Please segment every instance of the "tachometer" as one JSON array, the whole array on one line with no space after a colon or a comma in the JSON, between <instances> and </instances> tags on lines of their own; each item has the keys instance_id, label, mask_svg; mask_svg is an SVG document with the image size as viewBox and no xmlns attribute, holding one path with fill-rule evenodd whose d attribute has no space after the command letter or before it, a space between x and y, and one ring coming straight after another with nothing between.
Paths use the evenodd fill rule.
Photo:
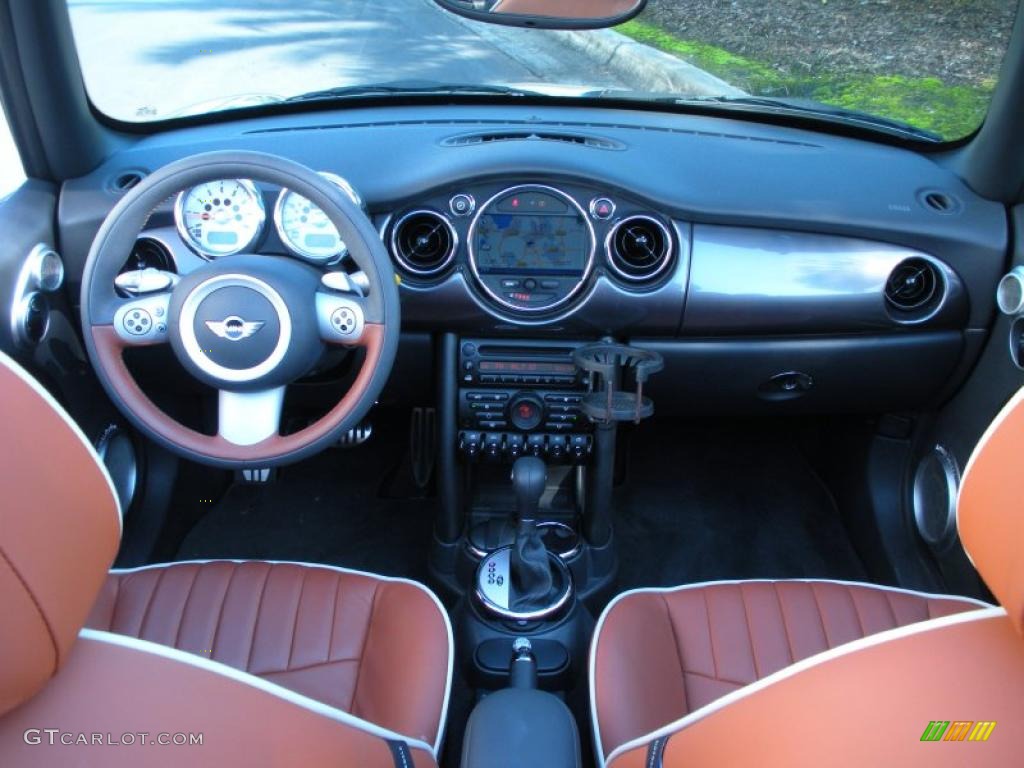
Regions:
<instances>
[{"instance_id":1,"label":"tachometer","mask_svg":"<svg viewBox=\"0 0 1024 768\"><path fill-rule=\"evenodd\" d=\"M252 246L259 237L265 221L265 212L261 194L250 180L239 179L206 182L180 193L175 204L175 220L179 234L190 247L202 256L213 258L236 254Z\"/></svg>"},{"instance_id":2,"label":"tachometer","mask_svg":"<svg viewBox=\"0 0 1024 768\"><path fill-rule=\"evenodd\" d=\"M346 248L336 228L321 209L304 197L290 190L282 189L274 211L274 219L278 234L286 247L300 257L320 263L327 263L343 255ZM347 181L331 173L321 172L322 176L341 188L357 206L361 204L360 198Z\"/></svg>"}]
</instances>

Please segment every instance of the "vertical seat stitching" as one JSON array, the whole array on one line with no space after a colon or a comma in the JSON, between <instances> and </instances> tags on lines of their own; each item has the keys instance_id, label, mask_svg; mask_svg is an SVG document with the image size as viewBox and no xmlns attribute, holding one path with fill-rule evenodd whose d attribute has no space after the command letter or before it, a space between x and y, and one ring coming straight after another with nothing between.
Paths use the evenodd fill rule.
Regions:
<instances>
[{"instance_id":1,"label":"vertical seat stitching","mask_svg":"<svg viewBox=\"0 0 1024 768\"><path fill-rule=\"evenodd\" d=\"M689 693L687 689L687 682L686 678L687 672L686 666L683 657L681 645L672 620L670 607L667 599L664 594L660 595L664 607L669 628L676 651L677 659L681 674L681 679L683 690L684 705L689 712Z\"/></svg>"},{"instance_id":2,"label":"vertical seat stitching","mask_svg":"<svg viewBox=\"0 0 1024 768\"><path fill-rule=\"evenodd\" d=\"M245 667L245 671L250 671L253 652L262 608L262 604L270 574L275 566L268 565L263 583L260 592L254 621L250 636L250 644Z\"/></svg>"},{"instance_id":3,"label":"vertical seat stitching","mask_svg":"<svg viewBox=\"0 0 1024 768\"><path fill-rule=\"evenodd\" d=\"M827 649L831 649L832 645L824 621L824 617L814 584L810 582L809 587L814 601L818 616L825 640Z\"/></svg>"},{"instance_id":4,"label":"vertical seat stitching","mask_svg":"<svg viewBox=\"0 0 1024 768\"><path fill-rule=\"evenodd\" d=\"M122 577L108 575L108 579L113 578L115 586L113 607L109 624L107 628L110 632L115 632L117 613L120 603Z\"/></svg>"},{"instance_id":5,"label":"vertical seat stitching","mask_svg":"<svg viewBox=\"0 0 1024 768\"><path fill-rule=\"evenodd\" d=\"M162 568L157 571L157 576L152 589L147 600L146 607L144 611L142 621L139 628L137 637L141 639L145 639L145 627L148 620L149 613L158 591L163 577L168 568Z\"/></svg>"},{"instance_id":6,"label":"vertical seat stitching","mask_svg":"<svg viewBox=\"0 0 1024 768\"><path fill-rule=\"evenodd\" d=\"M362 642L359 651L355 682L349 707L349 713L356 714L355 708L356 698L358 694L363 664L366 655L366 651L374 618L379 590L379 584L374 582L370 611L364 632Z\"/></svg>"},{"instance_id":7,"label":"vertical seat stitching","mask_svg":"<svg viewBox=\"0 0 1024 768\"><path fill-rule=\"evenodd\" d=\"M334 598L332 604L332 610L330 628L327 647L325 655L325 662L330 661L332 652L334 631L337 617L337 606L340 595L340 590L341 576L335 573L335 585Z\"/></svg>"},{"instance_id":8,"label":"vertical seat stitching","mask_svg":"<svg viewBox=\"0 0 1024 768\"><path fill-rule=\"evenodd\" d=\"M755 678L759 680L761 676L758 666L756 652L754 645L753 634L747 604L744 593L743 585L738 585L738 590L743 608L744 616L748 639L750 646L752 659L755 672Z\"/></svg>"},{"instance_id":9,"label":"vertical seat stitching","mask_svg":"<svg viewBox=\"0 0 1024 768\"><path fill-rule=\"evenodd\" d=\"M781 600L781 596L777 587L777 582L771 582L778 607L783 626L786 642L791 664L795 662L795 650L793 646L788 628L788 624L785 615Z\"/></svg>"},{"instance_id":10,"label":"vertical seat stitching","mask_svg":"<svg viewBox=\"0 0 1024 768\"><path fill-rule=\"evenodd\" d=\"M234 576L238 569L238 565L231 565L230 570L229 577L223 594L214 629L214 634L210 646L211 658L216 658L217 639L219 635L219 631L222 624L224 611Z\"/></svg>"},{"instance_id":11,"label":"vertical seat stitching","mask_svg":"<svg viewBox=\"0 0 1024 768\"><path fill-rule=\"evenodd\" d=\"M289 669L291 666L297 632L297 625L307 573L309 569L303 568L298 598L296 604L295 613L292 620L292 632L291 641L289 647L289 653L285 668Z\"/></svg>"},{"instance_id":12,"label":"vertical seat stitching","mask_svg":"<svg viewBox=\"0 0 1024 768\"><path fill-rule=\"evenodd\" d=\"M865 628L864 624L862 620L855 596L855 591L851 588L847 588L846 591L852 604L856 620L858 625L860 636L862 638L866 637L868 633Z\"/></svg>"},{"instance_id":13,"label":"vertical seat stitching","mask_svg":"<svg viewBox=\"0 0 1024 768\"><path fill-rule=\"evenodd\" d=\"M886 590L881 593L884 595L887 607L892 618L892 628L900 627L901 625L895 613L890 597L890 595Z\"/></svg>"},{"instance_id":14,"label":"vertical seat stitching","mask_svg":"<svg viewBox=\"0 0 1024 768\"><path fill-rule=\"evenodd\" d=\"M182 630L188 605L201 568L198 566L194 568L193 576L183 602L173 645L174 648L180 648L179 643Z\"/></svg>"},{"instance_id":15,"label":"vertical seat stitching","mask_svg":"<svg viewBox=\"0 0 1024 768\"><path fill-rule=\"evenodd\" d=\"M712 658L714 675L717 679L719 675L712 631L712 622L709 604L707 598L706 590L702 589L701 592L706 614L709 642Z\"/></svg>"}]
</instances>

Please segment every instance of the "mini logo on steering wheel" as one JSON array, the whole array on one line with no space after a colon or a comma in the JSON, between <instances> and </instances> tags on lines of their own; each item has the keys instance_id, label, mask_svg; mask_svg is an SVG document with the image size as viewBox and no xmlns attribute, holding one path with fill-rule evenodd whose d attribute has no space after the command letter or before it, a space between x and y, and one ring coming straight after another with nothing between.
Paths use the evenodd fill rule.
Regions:
<instances>
[{"instance_id":1,"label":"mini logo on steering wheel","mask_svg":"<svg viewBox=\"0 0 1024 768\"><path fill-rule=\"evenodd\" d=\"M237 341L252 337L265 323L261 321L245 321L237 316L230 316L222 321L205 321L206 326L215 334L220 337L232 341Z\"/></svg>"}]
</instances>

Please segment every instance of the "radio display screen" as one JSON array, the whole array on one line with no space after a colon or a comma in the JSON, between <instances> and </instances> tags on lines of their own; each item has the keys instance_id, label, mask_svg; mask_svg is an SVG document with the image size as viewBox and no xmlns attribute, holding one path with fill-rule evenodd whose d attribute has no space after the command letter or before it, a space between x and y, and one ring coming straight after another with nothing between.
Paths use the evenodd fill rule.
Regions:
<instances>
[{"instance_id":1,"label":"radio display screen","mask_svg":"<svg viewBox=\"0 0 1024 768\"><path fill-rule=\"evenodd\" d=\"M478 368L482 372L493 373L497 372L508 373L530 373L575 375L576 370L575 365L568 363L536 362L525 361L502 360L498 361L481 361Z\"/></svg>"},{"instance_id":2,"label":"radio display screen","mask_svg":"<svg viewBox=\"0 0 1024 768\"><path fill-rule=\"evenodd\" d=\"M481 212L475 228L473 242L477 269L482 274L538 274L576 276L585 272L590 249L589 230L578 213L557 197L540 191L524 191L509 195L493 203Z\"/></svg>"}]
</instances>

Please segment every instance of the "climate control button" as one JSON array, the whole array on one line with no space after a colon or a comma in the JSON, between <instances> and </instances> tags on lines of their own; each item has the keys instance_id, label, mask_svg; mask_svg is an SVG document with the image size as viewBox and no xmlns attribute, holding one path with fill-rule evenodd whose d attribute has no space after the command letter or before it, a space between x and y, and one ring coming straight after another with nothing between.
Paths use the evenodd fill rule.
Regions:
<instances>
[{"instance_id":1,"label":"climate control button","mask_svg":"<svg viewBox=\"0 0 1024 768\"><path fill-rule=\"evenodd\" d=\"M509 405L509 419L515 428L524 431L530 431L537 428L543 420L544 414L544 405L542 400L534 394L522 393L514 396Z\"/></svg>"}]
</instances>

